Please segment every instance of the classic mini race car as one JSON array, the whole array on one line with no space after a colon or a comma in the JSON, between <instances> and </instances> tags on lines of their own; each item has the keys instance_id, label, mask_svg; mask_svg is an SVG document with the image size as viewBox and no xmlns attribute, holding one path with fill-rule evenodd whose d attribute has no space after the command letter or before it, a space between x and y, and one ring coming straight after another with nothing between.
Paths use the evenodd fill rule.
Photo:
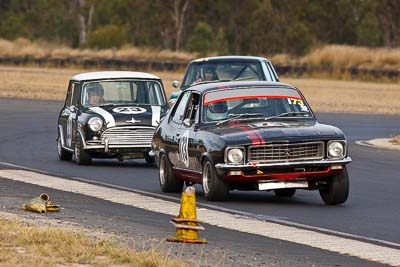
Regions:
<instances>
[{"instance_id":1,"label":"classic mini race car","mask_svg":"<svg viewBox=\"0 0 400 267\"><path fill-rule=\"evenodd\" d=\"M79 74L72 77L69 83L65 103L60 112L58 122L58 136L57 141L58 155L61 160L70 160L74 154L77 164L89 164L93 158L118 158L119 160L143 158L149 163L154 162L154 158L149 155L151 148L151 142L154 131L161 119L168 112L168 107L162 82L158 77L148 73L117 71L106 71L102 72L92 72Z\"/></svg>"},{"instance_id":2,"label":"classic mini race car","mask_svg":"<svg viewBox=\"0 0 400 267\"><path fill-rule=\"evenodd\" d=\"M238 81L242 80L253 81L279 81L278 76L273 66L269 60L263 57L243 56L219 56L215 57L211 57L195 59L189 63L179 91L175 91L171 93L169 102L171 106L182 91L195 84L200 82L215 81ZM175 80L172 84L175 88L179 88L179 81Z\"/></svg>"},{"instance_id":3,"label":"classic mini race car","mask_svg":"<svg viewBox=\"0 0 400 267\"><path fill-rule=\"evenodd\" d=\"M190 184L201 183L206 200L222 201L227 198L230 190L273 190L278 197L292 197L297 189L318 190L324 202L329 205L341 204L347 200L349 192L349 180L346 165L352 161L348 155L346 138L342 131L335 127L318 123L314 114L301 92L293 86L277 82L225 82L194 85L183 92L172 109L157 128L154 134L152 146L159 168L159 182L163 192L181 192L184 182Z\"/></svg>"}]
</instances>

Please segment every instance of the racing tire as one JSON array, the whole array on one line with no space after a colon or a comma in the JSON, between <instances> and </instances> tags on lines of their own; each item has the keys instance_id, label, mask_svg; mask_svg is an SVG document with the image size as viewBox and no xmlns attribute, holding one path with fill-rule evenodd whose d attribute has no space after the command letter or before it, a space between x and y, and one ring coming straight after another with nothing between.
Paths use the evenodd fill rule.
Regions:
<instances>
[{"instance_id":1,"label":"racing tire","mask_svg":"<svg viewBox=\"0 0 400 267\"><path fill-rule=\"evenodd\" d=\"M92 156L87 152L83 149L83 142L81 136L78 131L78 133L76 135L75 151L74 156L75 154L75 162L79 165L88 165L90 164L92 160Z\"/></svg>"},{"instance_id":2,"label":"racing tire","mask_svg":"<svg viewBox=\"0 0 400 267\"><path fill-rule=\"evenodd\" d=\"M296 189L294 188L286 188L282 189L275 189L274 192L277 197L290 197L294 196L295 192L296 194Z\"/></svg>"},{"instance_id":3,"label":"racing tire","mask_svg":"<svg viewBox=\"0 0 400 267\"><path fill-rule=\"evenodd\" d=\"M172 168L170 163L166 155L165 154L161 154L159 164L159 181L162 192L174 193L178 193L182 192L183 185L183 181L178 179L175 175Z\"/></svg>"},{"instance_id":4,"label":"racing tire","mask_svg":"<svg viewBox=\"0 0 400 267\"><path fill-rule=\"evenodd\" d=\"M202 178L202 183L204 195L207 200L212 201L224 201L228 198L229 192L229 186L223 181L218 176L214 167L209 160L206 160L203 165Z\"/></svg>"},{"instance_id":5,"label":"racing tire","mask_svg":"<svg viewBox=\"0 0 400 267\"><path fill-rule=\"evenodd\" d=\"M320 195L325 204L330 205L336 205L344 203L347 199L349 194L349 179L347 169L348 168L344 167L341 173L333 176L329 178L326 187L319 190Z\"/></svg>"},{"instance_id":6,"label":"racing tire","mask_svg":"<svg viewBox=\"0 0 400 267\"><path fill-rule=\"evenodd\" d=\"M71 160L73 155L71 152L69 152L62 148L61 139L62 138L58 138L57 141L57 148L58 156L60 160Z\"/></svg>"}]
</instances>

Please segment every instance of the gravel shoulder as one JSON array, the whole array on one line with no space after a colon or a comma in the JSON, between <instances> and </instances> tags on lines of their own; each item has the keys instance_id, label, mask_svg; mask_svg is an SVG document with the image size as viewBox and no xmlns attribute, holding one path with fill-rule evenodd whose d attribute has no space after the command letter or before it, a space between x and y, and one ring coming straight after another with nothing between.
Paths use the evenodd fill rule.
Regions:
<instances>
[{"instance_id":1,"label":"gravel shoulder","mask_svg":"<svg viewBox=\"0 0 400 267\"><path fill-rule=\"evenodd\" d=\"M120 242L139 251L154 249L165 255L178 258L192 266L339 266L379 266L376 264L355 258L296 244L223 229L209 225L204 225L207 230L198 234L202 238L207 238L209 243L205 245L197 245L165 242L165 237L175 236L175 229L169 222L171 216L146 211L132 207L113 203L95 198L32 185L0 178L0 209L0 217L12 220L17 220L34 225L58 227L64 229L80 231L97 240L106 238ZM53 204L59 204L63 207L60 212L40 214L20 210L24 202L44 192L48 194Z\"/></svg>"}]
</instances>

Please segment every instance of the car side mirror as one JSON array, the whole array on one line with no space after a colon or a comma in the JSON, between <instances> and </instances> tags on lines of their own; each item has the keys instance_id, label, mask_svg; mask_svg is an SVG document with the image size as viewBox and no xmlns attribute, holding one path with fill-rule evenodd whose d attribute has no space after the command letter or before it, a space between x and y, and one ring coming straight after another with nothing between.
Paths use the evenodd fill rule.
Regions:
<instances>
[{"instance_id":1,"label":"car side mirror","mask_svg":"<svg viewBox=\"0 0 400 267\"><path fill-rule=\"evenodd\" d=\"M175 80L172 82L172 86L175 88L178 88L180 83L178 82L180 81Z\"/></svg>"},{"instance_id":2,"label":"car side mirror","mask_svg":"<svg viewBox=\"0 0 400 267\"><path fill-rule=\"evenodd\" d=\"M72 113L75 113L77 110L76 106L70 106L69 109Z\"/></svg>"},{"instance_id":3,"label":"car side mirror","mask_svg":"<svg viewBox=\"0 0 400 267\"><path fill-rule=\"evenodd\" d=\"M192 123L190 119L188 118L183 120L183 125L188 128L191 127Z\"/></svg>"}]
</instances>

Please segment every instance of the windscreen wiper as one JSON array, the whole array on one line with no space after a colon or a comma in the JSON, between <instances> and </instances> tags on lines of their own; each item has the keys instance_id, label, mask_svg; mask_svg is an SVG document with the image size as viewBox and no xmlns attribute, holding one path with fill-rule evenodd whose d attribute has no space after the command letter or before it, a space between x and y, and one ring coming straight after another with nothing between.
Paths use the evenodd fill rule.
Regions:
<instances>
[{"instance_id":1,"label":"windscreen wiper","mask_svg":"<svg viewBox=\"0 0 400 267\"><path fill-rule=\"evenodd\" d=\"M104 103L106 104L97 105L100 107L112 107L116 105L113 103Z\"/></svg>"},{"instance_id":2,"label":"windscreen wiper","mask_svg":"<svg viewBox=\"0 0 400 267\"><path fill-rule=\"evenodd\" d=\"M277 114L279 115L272 116L265 118L265 120L269 120L274 118L283 117L290 115L302 115L309 114L309 112L284 112L286 113Z\"/></svg>"},{"instance_id":3,"label":"windscreen wiper","mask_svg":"<svg viewBox=\"0 0 400 267\"><path fill-rule=\"evenodd\" d=\"M130 101L124 101L122 102L106 103L98 105L100 107L111 107L125 105L140 105L137 103L133 103Z\"/></svg>"},{"instance_id":4,"label":"windscreen wiper","mask_svg":"<svg viewBox=\"0 0 400 267\"><path fill-rule=\"evenodd\" d=\"M247 77L239 77L234 79L234 81L241 81L254 79L256 77L249 76Z\"/></svg>"},{"instance_id":5,"label":"windscreen wiper","mask_svg":"<svg viewBox=\"0 0 400 267\"><path fill-rule=\"evenodd\" d=\"M224 123L237 119L244 118L250 118L264 116L264 114L262 113L244 113L240 114L229 114L229 118L226 119L218 122L216 124L217 126Z\"/></svg>"},{"instance_id":6,"label":"windscreen wiper","mask_svg":"<svg viewBox=\"0 0 400 267\"><path fill-rule=\"evenodd\" d=\"M205 81L207 80L197 82L193 82L190 86L194 85L205 84L212 83L227 82L232 81L228 79L223 79L221 80L215 80ZM186 86L185 88L187 88Z\"/></svg>"}]
</instances>

